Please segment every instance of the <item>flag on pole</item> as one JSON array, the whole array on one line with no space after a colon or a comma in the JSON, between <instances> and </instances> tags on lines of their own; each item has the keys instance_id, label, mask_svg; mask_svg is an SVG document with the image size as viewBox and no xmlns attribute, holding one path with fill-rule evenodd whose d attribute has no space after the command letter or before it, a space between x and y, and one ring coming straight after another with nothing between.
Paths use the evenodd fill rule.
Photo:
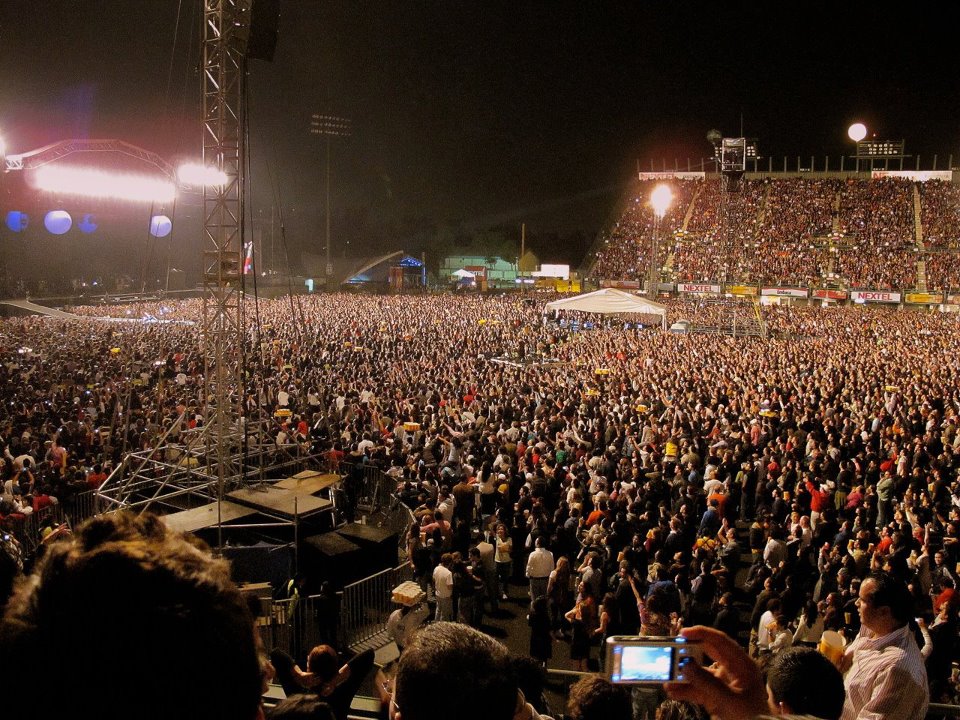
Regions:
<instances>
[{"instance_id":1,"label":"flag on pole","mask_svg":"<svg viewBox=\"0 0 960 720\"><path fill-rule=\"evenodd\" d=\"M253 245L252 241L246 243L244 264L243 269L243 274L246 275L253 272Z\"/></svg>"}]
</instances>

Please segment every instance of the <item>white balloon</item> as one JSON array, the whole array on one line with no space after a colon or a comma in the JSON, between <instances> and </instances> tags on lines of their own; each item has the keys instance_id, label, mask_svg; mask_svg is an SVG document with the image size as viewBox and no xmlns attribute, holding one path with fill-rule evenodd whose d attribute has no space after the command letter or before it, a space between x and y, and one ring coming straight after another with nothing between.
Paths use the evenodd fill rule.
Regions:
<instances>
[{"instance_id":1,"label":"white balloon","mask_svg":"<svg viewBox=\"0 0 960 720\"><path fill-rule=\"evenodd\" d=\"M867 134L867 129L865 125L861 123L853 123L848 129L848 137L855 142L859 142L865 138Z\"/></svg>"},{"instance_id":2,"label":"white balloon","mask_svg":"<svg viewBox=\"0 0 960 720\"><path fill-rule=\"evenodd\" d=\"M44 219L44 224L49 233L56 235L62 235L69 231L73 223L71 215L67 211L59 210L47 212Z\"/></svg>"},{"instance_id":3,"label":"white balloon","mask_svg":"<svg viewBox=\"0 0 960 720\"><path fill-rule=\"evenodd\" d=\"M153 216L150 222L150 234L155 237L162 238L170 234L172 227L172 222L167 216L163 215Z\"/></svg>"}]
</instances>

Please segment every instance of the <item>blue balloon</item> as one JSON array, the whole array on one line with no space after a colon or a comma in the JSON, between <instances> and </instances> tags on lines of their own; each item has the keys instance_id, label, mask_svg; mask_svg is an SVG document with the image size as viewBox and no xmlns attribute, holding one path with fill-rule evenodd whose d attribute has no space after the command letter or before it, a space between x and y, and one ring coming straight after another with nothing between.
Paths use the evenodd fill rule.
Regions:
<instances>
[{"instance_id":1,"label":"blue balloon","mask_svg":"<svg viewBox=\"0 0 960 720\"><path fill-rule=\"evenodd\" d=\"M26 229L29 223L29 216L25 213L18 211L9 211L6 216L6 226L13 232L19 232Z\"/></svg>"},{"instance_id":2,"label":"blue balloon","mask_svg":"<svg viewBox=\"0 0 960 720\"><path fill-rule=\"evenodd\" d=\"M44 224L46 228L51 234L58 235L64 234L70 230L73 223L72 218L67 211L59 210L55 210L47 213L44 219Z\"/></svg>"},{"instance_id":3,"label":"blue balloon","mask_svg":"<svg viewBox=\"0 0 960 720\"><path fill-rule=\"evenodd\" d=\"M78 224L78 228L85 234L92 234L98 227L94 215L90 213L83 214L82 220Z\"/></svg>"},{"instance_id":4,"label":"blue balloon","mask_svg":"<svg viewBox=\"0 0 960 720\"><path fill-rule=\"evenodd\" d=\"M172 222L166 215L158 215L153 217L150 222L150 227L149 231L152 236L159 238L163 238L170 234L172 227Z\"/></svg>"}]
</instances>

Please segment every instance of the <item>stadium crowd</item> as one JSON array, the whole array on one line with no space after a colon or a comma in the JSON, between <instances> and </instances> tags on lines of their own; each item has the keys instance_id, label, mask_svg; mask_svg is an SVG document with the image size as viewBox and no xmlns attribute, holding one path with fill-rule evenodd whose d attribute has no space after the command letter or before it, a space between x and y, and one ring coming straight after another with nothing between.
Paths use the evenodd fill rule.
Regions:
<instances>
[{"instance_id":1,"label":"stadium crowd","mask_svg":"<svg viewBox=\"0 0 960 720\"><path fill-rule=\"evenodd\" d=\"M661 234L670 239L659 262L667 276L678 282L739 282L810 287L837 281L850 288L911 289L917 286L917 260L927 259L926 286L938 290L955 286L954 255L960 235L956 211L960 196L953 184L940 181L914 182L907 180L813 179L799 178L743 180L737 192L725 192L719 179L670 181L676 199L662 222ZM645 278L654 216L648 202L633 198L598 254L591 275L607 280ZM640 181L637 198L649 197L654 181Z\"/></svg>"},{"instance_id":2,"label":"stadium crowd","mask_svg":"<svg viewBox=\"0 0 960 720\"><path fill-rule=\"evenodd\" d=\"M517 582L531 588L531 655L546 663L563 642L575 667L595 667L602 639L619 634L664 635L705 623L747 646L764 669L792 645L816 645L826 629L840 634L852 652L870 636L864 607L894 607L916 651L906 672L917 693L901 692L905 701L957 699L951 663L957 656L958 605L955 590L960 549L960 431L960 336L954 316L859 307L770 309L766 317L776 339L671 334L601 323L581 332L543 322L542 307L514 297L329 295L270 301L249 307L247 349L251 364L245 406L250 414L292 411L273 439L325 454L330 462L374 463L396 478L398 492L418 518L407 545L417 578L437 597L437 618L479 625L484 611L515 592ZM101 483L126 449L149 448L172 421L184 413L192 424L202 418L202 364L197 327L185 323L109 322L87 317L74 320L31 318L4 320L0 436L3 458L2 514L9 520L57 501L68 509L72 493ZM199 320L198 300L109 309L112 316ZM631 696L638 718L662 702L658 691ZM856 689L881 704L892 702L888 686ZM905 604L892 589L876 595L890 578L909 595ZM847 671L848 698L866 674ZM73 308L81 316L104 315L104 308ZM687 303L670 312L695 315L699 308ZM859 708L846 708L844 718L859 717Z\"/></svg>"}]
</instances>

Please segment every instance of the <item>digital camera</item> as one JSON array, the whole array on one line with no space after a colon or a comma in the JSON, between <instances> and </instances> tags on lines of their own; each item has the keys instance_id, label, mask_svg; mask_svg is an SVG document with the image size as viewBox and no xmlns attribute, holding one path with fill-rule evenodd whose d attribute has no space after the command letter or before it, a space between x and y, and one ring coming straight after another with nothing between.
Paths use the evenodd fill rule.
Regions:
<instances>
[{"instance_id":1,"label":"digital camera","mask_svg":"<svg viewBox=\"0 0 960 720\"><path fill-rule=\"evenodd\" d=\"M661 684L667 682L686 682L685 668L688 662L694 660L699 663L702 658L702 650L698 644L688 641L682 637L610 636L606 641L606 669L610 682L617 684Z\"/></svg>"}]
</instances>

